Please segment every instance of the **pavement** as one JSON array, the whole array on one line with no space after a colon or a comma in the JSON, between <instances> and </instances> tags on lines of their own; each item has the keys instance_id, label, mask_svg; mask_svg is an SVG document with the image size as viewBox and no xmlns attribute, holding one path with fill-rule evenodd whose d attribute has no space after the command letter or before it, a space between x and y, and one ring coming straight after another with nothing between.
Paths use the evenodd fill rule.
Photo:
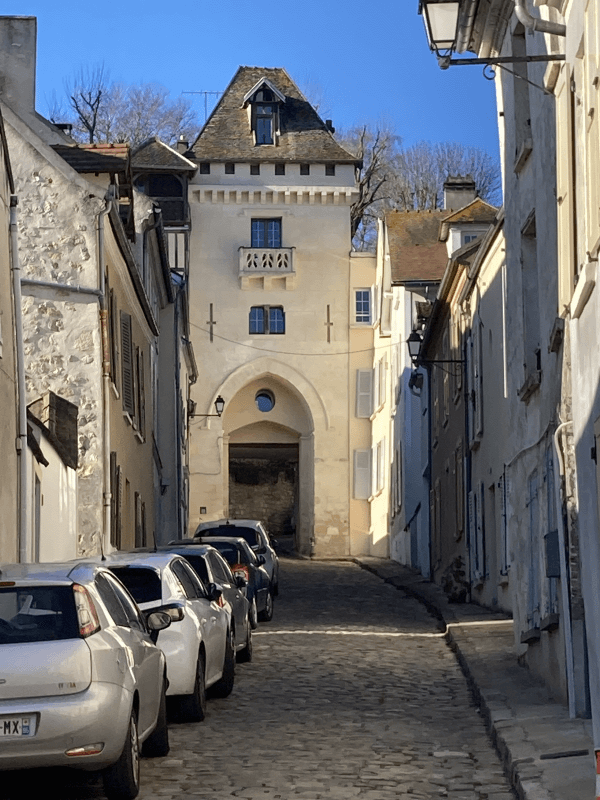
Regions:
<instances>
[{"instance_id":1,"label":"pavement","mask_svg":"<svg viewBox=\"0 0 600 800\"><path fill-rule=\"evenodd\" d=\"M595 796L595 767L591 720L570 719L567 707L553 699L544 684L518 663L515 651L512 621L505 616L474 604L451 604L441 588L413 570L390 560L366 557L352 559L363 568L423 603L438 620L449 644L455 653L508 775L520 800L593 800Z\"/></svg>"}]
</instances>

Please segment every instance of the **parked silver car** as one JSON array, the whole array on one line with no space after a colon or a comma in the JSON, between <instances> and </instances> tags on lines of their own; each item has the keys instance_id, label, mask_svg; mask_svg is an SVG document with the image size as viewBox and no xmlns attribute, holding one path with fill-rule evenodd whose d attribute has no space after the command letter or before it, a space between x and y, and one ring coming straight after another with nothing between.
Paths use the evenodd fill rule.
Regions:
<instances>
[{"instance_id":1,"label":"parked silver car","mask_svg":"<svg viewBox=\"0 0 600 800\"><path fill-rule=\"evenodd\" d=\"M92 771L103 770L104 790L108 798L128 800L138 795L140 744L147 755L167 755L169 748L165 698L167 682L166 658L155 642L157 632L171 626L170 616L160 609L143 615L121 583L105 567L92 563L2 565L0 572L0 770L63 766Z\"/></svg>"},{"instance_id":2,"label":"parked silver car","mask_svg":"<svg viewBox=\"0 0 600 800\"><path fill-rule=\"evenodd\" d=\"M233 689L235 674L235 653L232 635L231 614L223 605L220 587L214 587L208 592L189 563L181 556L168 552L138 552L114 552L103 562L126 586L142 610L147 611L157 607L167 607L172 616L172 625L158 636L158 643L166 655L169 680L168 694L178 698L181 717L188 721L200 721L204 719L206 707L206 690L210 687L213 694L222 697L228 696Z\"/></svg>"},{"instance_id":3,"label":"parked silver car","mask_svg":"<svg viewBox=\"0 0 600 800\"><path fill-rule=\"evenodd\" d=\"M269 535L261 521L252 519L222 519L216 521L200 523L194 534L194 538L213 536L228 536L241 537L245 539L257 555L263 555L265 560L264 567L269 575L271 587L271 593L274 598L279 595L279 560L275 548L276 541Z\"/></svg>"}]
</instances>

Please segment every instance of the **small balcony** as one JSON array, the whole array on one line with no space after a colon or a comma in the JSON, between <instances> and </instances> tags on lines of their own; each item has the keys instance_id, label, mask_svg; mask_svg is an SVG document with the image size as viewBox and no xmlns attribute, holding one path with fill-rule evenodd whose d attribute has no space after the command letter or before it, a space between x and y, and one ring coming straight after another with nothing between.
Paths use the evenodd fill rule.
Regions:
<instances>
[{"instance_id":1,"label":"small balcony","mask_svg":"<svg viewBox=\"0 0 600 800\"><path fill-rule=\"evenodd\" d=\"M242 289L255 289L259 288L272 289L293 289L295 279L294 256L294 248L265 248L239 247L239 276Z\"/></svg>"}]
</instances>

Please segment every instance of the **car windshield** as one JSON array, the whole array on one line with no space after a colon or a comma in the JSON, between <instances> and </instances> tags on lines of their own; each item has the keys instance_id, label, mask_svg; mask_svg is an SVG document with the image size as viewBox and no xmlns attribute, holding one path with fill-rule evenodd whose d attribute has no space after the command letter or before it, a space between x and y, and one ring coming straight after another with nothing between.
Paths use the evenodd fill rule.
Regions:
<instances>
[{"instance_id":1,"label":"car windshield","mask_svg":"<svg viewBox=\"0 0 600 800\"><path fill-rule=\"evenodd\" d=\"M203 556L199 555L188 554L184 554L185 559L187 560L202 580L203 582L208 583L209 579L206 564Z\"/></svg>"},{"instance_id":2,"label":"car windshield","mask_svg":"<svg viewBox=\"0 0 600 800\"><path fill-rule=\"evenodd\" d=\"M215 536L234 537L243 538L252 548L260 543L259 538L255 529L247 527L230 525L228 526L220 526L213 528L209 528L201 531L201 536Z\"/></svg>"},{"instance_id":3,"label":"car windshield","mask_svg":"<svg viewBox=\"0 0 600 800\"><path fill-rule=\"evenodd\" d=\"M17 586L0 589L0 644L9 644L80 638L80 631L72 586Z\"/></svg>"},{"instance_id":4,"label":"car windshield","mask_svg":"<svg viewBox=\"0 0 600 800\"><path fill-rule=\"evenodd\" d=\"M111 571L119 578L129 591L137 603L144 603L162 599L161 586L161 580L159 575L155 570L145 567L139 567L124 566L120 567L111 567Z\"/></svg>"},{"instance_id":5,"label":"car windshield","mask_svg":"<svg viewBox=\"0 0 600 800\"><path fill-rule=\"evenodd\" d=\"M240 563L245 564L249 562L247 555L242 548L238 548L234 543L222 542L213 542L211 545L217 549L230 566Z\"/></svg>"}]
</instances>

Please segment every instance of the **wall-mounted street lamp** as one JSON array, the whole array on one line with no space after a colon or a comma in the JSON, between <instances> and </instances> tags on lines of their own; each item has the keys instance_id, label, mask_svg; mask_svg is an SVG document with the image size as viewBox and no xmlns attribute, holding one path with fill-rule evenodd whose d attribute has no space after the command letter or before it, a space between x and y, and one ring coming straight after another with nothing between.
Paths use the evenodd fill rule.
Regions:
<instances>
[{"instance_id":1,"label":"wall-mounted street lamp","mask_svg":"<svg viewBox=\"0 0 600 800\"><path fill-rule=\"evenodd\" d=\"M456 49L458 42L461 5L461 0L419 0L419 13L423 18L429 46L437 57L440 68L445 69L457 65L486 65L490 66L508 63L520 63L558 61L565 61L565 55L552 54L482 58L451 58ZM562 36L566 36L566 27L562 24L550 22L530 15L526 7L526 0L515 0L515 12L520 22L531 32L538 31Z\"/></svg>"},{"instance_id":2,"label":"wall-mounted street lamp","mask_svg":"<svg viewBox=\"0 0 600 800\"><path fill-rule=\"evenodd\" d=\"M425 359L421 357L421 349L423 341L421 335L414 329L408 337L407 344L411 360L415 369L420 366L424 366L446 364L465 364L464 359L446 359L436 360Z\"/></svg>"},{"instance_id":3,"label":"wall-mounted street lamp","mask_svg":"<svg viewBox=\"0 0 600 800\"><path fill-rule=\"evenodd\" d=\"M196 409L196 405L193 401L189 401L188 410L188 419L198 417L202 418L213 417L221 417L224 410L225 405L225 401L220 394L216 399L214 405L216 413L214 414L197 414L195 410Z\"/></svg>"}]
</instances>

